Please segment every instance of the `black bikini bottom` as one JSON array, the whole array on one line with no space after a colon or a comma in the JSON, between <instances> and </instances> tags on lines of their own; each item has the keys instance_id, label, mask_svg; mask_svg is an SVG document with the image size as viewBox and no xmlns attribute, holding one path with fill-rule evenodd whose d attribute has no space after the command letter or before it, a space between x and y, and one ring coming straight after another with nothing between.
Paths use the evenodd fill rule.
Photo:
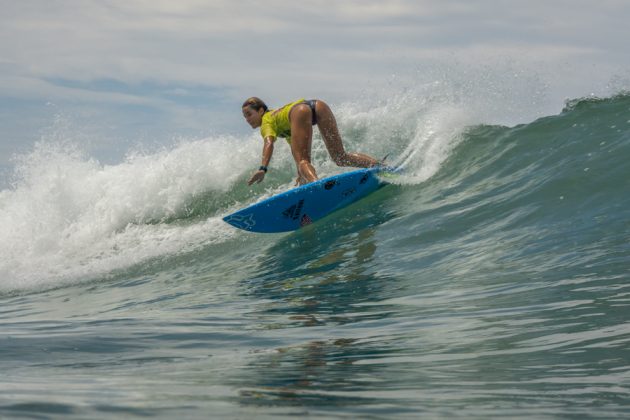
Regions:
<instances>
[{"instance_id":1,"label":"black bikini bottom","mask_svg":"<svg viewBox=\"0 0 630 420\"><path fill-rule=\"evenodd\" d=\"M305 103L311 108L312 112L312 125L316 125L317 123L316 104L317 100L313 99L310 100L305 100L304 104Z\"/></svg>"}]
</instances>

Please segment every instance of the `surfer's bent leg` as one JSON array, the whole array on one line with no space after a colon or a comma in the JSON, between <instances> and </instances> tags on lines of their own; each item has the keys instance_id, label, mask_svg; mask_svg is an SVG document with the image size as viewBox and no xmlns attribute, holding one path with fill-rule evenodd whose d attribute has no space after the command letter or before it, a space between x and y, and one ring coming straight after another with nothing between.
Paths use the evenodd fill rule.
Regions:
<instances>
[{"instance_id":1,"label":"surfer's bent leg","mask_svg":"<svg viewBox=\"0 0 630 420\"><path fill-rule=\"evenodd\" d=\"M291 110L289 117L291 125L291 150L297 166L298 174L299 178L307 183L312 182L318 179L317 174L311 162L312 128L311 121L312 115L310 107L303 103L294 106Z\"/></svg>"},{"instance_id":2,"label":"surfer's bent leg","mask_svg":"<svg viewBox=\"0 0 630 420\"><path fill-rule=\"evenodd\" d=\"M334 162L339 166L366 167L376 166L379 162L375 159L367 155L360 153L347 153L344 148L343 144L334 115L328 105L321 100L317 100L316 104L317 120L318 127L327 149Z\"/></svg>"}]
</instances>

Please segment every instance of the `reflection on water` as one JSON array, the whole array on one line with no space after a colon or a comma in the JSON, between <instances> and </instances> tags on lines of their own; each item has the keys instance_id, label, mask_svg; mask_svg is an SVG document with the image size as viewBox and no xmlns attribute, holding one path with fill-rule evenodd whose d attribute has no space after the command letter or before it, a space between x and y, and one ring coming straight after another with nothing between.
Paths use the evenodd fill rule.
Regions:
<instances>
[{"instance_id":1,"label":"reflection on water","mask_svg":"<svg viewBox=\"0 0 630 420\"><path fill-rule=\"evenodd\" d=\"M358 393L374 388L374 384L379 381L376 365L355 363L393 350L381 348L381 342L365 337L358 331L352 331L351 338L345 335L359 321L377 323L391 314L384 305L376 311L356 305L365 302L376 302L387 286L397 280L377 273L378 253L377 227L393 217L383 205L374 205L371 212L359 216L349 213L338 212L335 219L329 219L287 236L270 248L259 258L260 270L257 277L246 282L244 293L260 303L252 314L258 318L258 328L268 330L281 330L283 336L304 336L302 343L258 353L246 369L250 376L237 379L235 384L239 389L239 402L246 405L327 406L351 406L388 404L387 398L369 398ZM374 325L370 334L375 334Z\"/></svg>"},{"instance_id":2,"label":"reflection on water","mask_svg":"<svg viewBox=\"0 0 630 420\"><path fill-rule=\"evenodd\" d=\"M337 323L352 322L352 317L361 312L351 305L367 300L375 301L386 284L394 281L377 272L378 263L376 229L392 216L381 206L374 206L372 212L357 216L350 213L339 212L339 218L328 219L328 223L318 223L288 236L277 242L259 257L259 268L257 277L244 281L242 291L247 296L267 303L259 308L257 315L264 317L272 314L276 320L278 314L288 315L293 320L301 319L313 325L333 321ZM348 223L346 219L353 216L353 223Z\"/></svg>"},{"instance_id":3,"label":"reflection on water","mask_svg":"<svg viewBox=\"0 0 630 420\"><path fill-rule=\"evenodd\" d=\"M300 345L277 349L271 354L261 354L250 366L252 374L249 382L240 384L239 403L249 405L275 406L279 405L292 406L342 407L365 406L376 407L395 403L390 398L365 395L367 391L373 390L382 380L379 374L379 366L369 364L356 364L356 362L378 356L383 351L374 343L362 343L355 339L332 339L311 341Z\"/></svg>"}]
</instances>

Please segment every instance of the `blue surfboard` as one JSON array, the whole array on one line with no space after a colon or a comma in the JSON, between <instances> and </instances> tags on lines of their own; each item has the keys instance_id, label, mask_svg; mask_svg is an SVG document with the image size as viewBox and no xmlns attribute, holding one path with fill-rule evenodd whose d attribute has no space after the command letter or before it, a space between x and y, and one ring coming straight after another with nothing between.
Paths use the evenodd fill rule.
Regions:
<instances>
[{"instance_id":1,"label":"blue surfboard","mask_svg":"<svg viewBox=\"0 0 630 420\"><path fill-rule=\"evenodd\" d=\"M273 196L226 216L223 220L235 227L252 232L271 233L293 231L316 221L339 209L343 208L377 190L388 183L376 175L391 174L397 171L386 167L378 167L357 170L324 178Z\"/></svg>"}]
</instances>

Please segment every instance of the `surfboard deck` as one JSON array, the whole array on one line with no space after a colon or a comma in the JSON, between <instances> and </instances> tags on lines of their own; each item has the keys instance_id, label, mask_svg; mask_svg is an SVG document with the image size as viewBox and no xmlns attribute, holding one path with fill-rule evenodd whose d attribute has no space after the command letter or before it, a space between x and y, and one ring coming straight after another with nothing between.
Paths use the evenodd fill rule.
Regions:
<instances>
[{"instance_id":1,"label":"surfboard deck","mask_svg":"<svg viewBox=\"0 0 630 420\"><path fill-rule=\"evenodd\" d=\"M252 232L273 233L293 231L310 224L324 217L333 212L349 205L377 190L388 183L379 177L378 174L392 174L397 170L386 167L376 167L356 170L324 178L273 196L235 212L223 218L224 221L237 228Z\"/></svg>"}]
</instances>

